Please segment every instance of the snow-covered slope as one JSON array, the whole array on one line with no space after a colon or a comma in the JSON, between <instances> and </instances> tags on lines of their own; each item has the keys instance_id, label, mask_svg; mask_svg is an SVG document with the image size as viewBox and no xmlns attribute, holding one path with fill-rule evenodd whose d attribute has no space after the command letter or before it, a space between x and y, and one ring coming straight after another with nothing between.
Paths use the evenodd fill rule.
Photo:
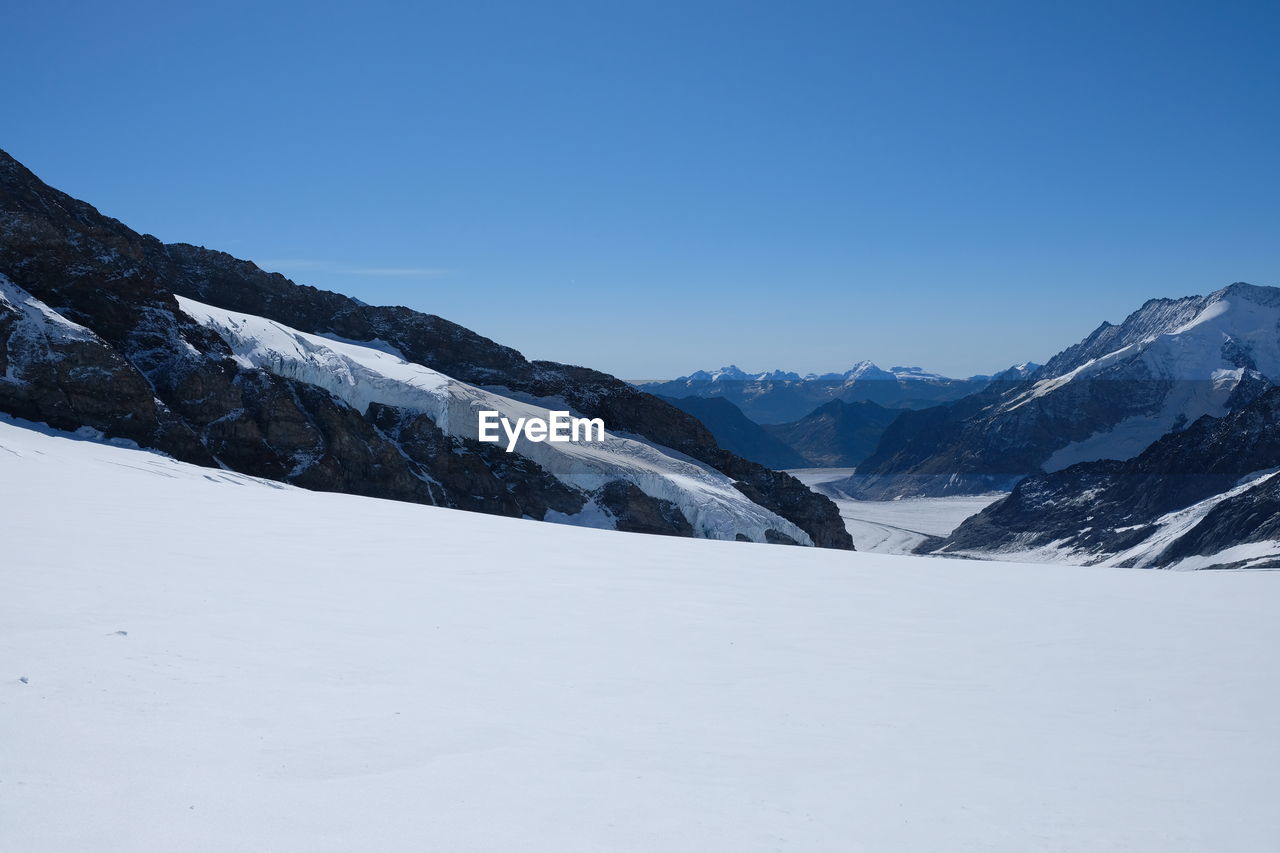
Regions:
<instances>
[{"instance_id":1,"label":"snow-covered slope","mask_svg":"<svg viewBox=\"0 0 1280 853\"><path fill-rule=\"evenodd\" d=\"M1106 426L1093 435L1060 448L1042 465L1045 471L1056 471L1081 461L1131 458L1178 424L1188 424L1204 414L1219 417L1226 413L1237 387L1252 374L1280 383L1280 290L1237 283L1203 298L1152 301L1125 322L1130 328L1113 340L1100 341L1062 364L1051 364L1031 386L1005 403L1002 411L1011 411L1075 382L1102 381L1152 384L1167 383L1169 389L1157 407Z\"/></svg>"},{"instance_id":2,"label":"snow-covered slope","mask_svg":"<svg viewBox=\"0 0 1280 853\"><path fill-rule=\"evenodd\" d=\"M1280 738L1275 725L1278 573L1172 573L961 562L619 534L301 489L0 423L4 595L0 604L0 849L49 853L172 851L668 851L1151 851L1270 851L1279 833Z\"/></svg>"},{"instance_id":3,"label":"snow-covered slope","mask_svg":"<svg viewBox=\"0 0 1280 853\"><path fill-rule=\"evenodd\" d=\"M238 364L321 387L363 413L373 402L428 414L444 433L474 440L478 434L478 411L496 410L509 419L548 416L548 409L461 383L439 372L404 360L391 348L377 341L362 343L306 334L264 318L209 306L184 297L177 297L183 313L218 333L230 347ZM733 486L732 480L714 469L640 441L607 433L604 442L548 443L519 440L515 452L538 463L560 481L589 493L616 479L632 483L650 496L674 503L691 523L697 536L732 539L740 535L764 543L767 531L778 532L801 544L813 544L809 536L794 524L751 502ZM597 506L573 515L553 514L549 519L590 526L609 526L609 516Z\"/></svg>"},{"instance_id":4,"label":"snow-covered slope","mask_svg":"<svg viewBox=\"0 0 1280 853\"><path fill-rule=\"evenodd\" d=\"M1213 496L1159 516L1149 523L1113 528L1118 533L1144 533L1140 540L1129 547L1109 552L1077 545L1078 535L1028 547L1015 542L1001 542L982 549L944 546L930 552L950 556L1087 566L1118 566L1142 568L1162 568L1179 571L1232 568L1274 568L1280 561L1280 540L1242 542L1207 554L1199 554L1174 560L1162 559L1168 548L1198 527L1215 508L1227 501L1274 482L1278 472L1268 471L1242 478L1238 485ZM1102 527L1103 522L1096 516L1084 516L1092 511L1097 492L1085 491L1075 496L1081 515ZM1079 533L1092 533L1093 525L1082 527ZM887 502L890 507L904 502Z\"/></svg>"},{"instance_id":5,"label":"snow-covered slope","mask_svg":"<svg viewBox=\"0 0 1280 853\"><path fill-rule=\"evenodd\" d=\"M1085 462L1060 471L1026 477L1007 496L966 521L940 541L921 546L930 553L1006 559L1179 569L1280 567L1280 417L1280 386L1272 387L1224 418L1204 417L1183 430L1169 433L1131 460Z\"/></svg>"}]
</instances>

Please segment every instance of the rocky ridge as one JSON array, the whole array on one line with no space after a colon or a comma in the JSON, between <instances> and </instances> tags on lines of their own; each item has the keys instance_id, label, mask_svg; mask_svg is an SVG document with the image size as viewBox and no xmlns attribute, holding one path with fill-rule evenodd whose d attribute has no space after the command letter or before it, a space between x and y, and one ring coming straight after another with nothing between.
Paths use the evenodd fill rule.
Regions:
<instances>
[{"instance_id":1,"label":"rocky ridge","mask_svg":"<svg viewBox=\"0 0 1280 853\"><path fill-rule=\"evenodd\" d=\"M639 489L607 484L589 496L565 487L531 461L445 434L422 414L373 406L362 413L314 385L236 363L226 341L179 310L174 294L284 323L304 331L391 344L412 360L468 383L565 403L566 407L691 458L731 478L742 494L803 530L816 545L852 547L834 505L789 477L724 451L694 417L611 376L587 368L526 360L520 354L448 321L400 307L378 307L292 282L230 255L186 244L165 245L44 184L16 161L0 151L0 273L6 277L0 305L0 345L5 380L0 382L0 411L67 429L87 427L199 464L217 466L314 488L537 518L578 511L588 499L602 506L617 528L688 535L688 520Z\"/></svg>"}]
</instances>

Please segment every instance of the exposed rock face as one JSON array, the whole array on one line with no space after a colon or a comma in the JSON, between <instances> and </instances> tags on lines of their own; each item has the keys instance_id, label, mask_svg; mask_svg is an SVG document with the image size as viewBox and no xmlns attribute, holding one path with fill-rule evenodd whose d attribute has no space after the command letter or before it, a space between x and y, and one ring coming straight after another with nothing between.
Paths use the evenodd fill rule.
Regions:
<instances>
[{"instance_id":1,"label":"exposed rock face","mask_svg":"<svg viewBox=\"0 0 1280 853\"><path fill-rule=\"evenodd\" d=\"M163 431L167 413L156 403L151 387L132 365L93 332L41 309L38 302L0 274L0 341L6 342L0 354L0 407L15 416L46 421L55 427L73 430L85 425L105 433L141 442L149 442Z\"/></svg>"},{"instance_id":2,"label":"exposed rock face","mask_svg":"<svg viewBox=\"0 0 1280 853\"><path fill-rule=\"evenodd\" d=\"M601 489L600 502L616 519L616 529L628 532L692 536L693 528L674 503L649 496L633 484L615 480L608 483Z\"/></svg>"},{"instance_id":3,"label":"exposed rock face","mask_svg":"<svg viewBox=\"0 0 1280 853\"><path fill-rule=\"evenodd\" d=\"M634 433L699 460L752 488L758 502L805 530L817 545L853 547L834 505L796 481L720 449L702 424L687 414L606 374L584 368L534 361L444 319L403 308L371 307L347 297L303 286L222 253L187 245L165 245L44 184L9 156L0 151L0 270L12 283L0 293L0 410L62 428L88 426L198 464L221 466L302 486L536 518L552 510L572 515L591 497L566 486L526 458L445 435L426 416L381 405L362 413L315 386L238 364L223 339L180 312L174 293L310 331L361 341L384 340L413 360L472 384L501 387L536 397L558 397L584 415L604 418L611 430ZM689 522L677 512L624 495L618 518L654 531L688 536Z\"/></svg>"},{"instance_id":4,"label":"exposed rock face","mask_svg":"<svg viewBox=\"0 0 1280 853\"><path fill-rule=\"evenodd\" d=\"M843 491L868 498L883 499L907 495L968 493L1007 488L1023 476L1061 470L1076 462L1132 458L1165 433L1182 429L1202 415L1222 416L1241 407L1280 378L1280 289L1237 283L1206 296L1151 300L1119 325L1105 323L1080 343L1058 354L1025 382L997 382L977 394L938 408L906 413L886 431L876 452L863 462Z\"/></svg>"},{"instance_id":5,"label":"exposed rock face","mask_svg":"<svg viewBox=\"0 0 1280 853\"><path fill-rule=\"evenodd\" d=\"M1113 561L1122 565L1165 566L1187 556L1213 554L1230 546L1279 538L1280 506L1277 502L1277 478L1265 474L1280 467L1280 388L1272 388L1238 411L1222 418L1202 417L1185 430L1165 436L1135 458L1125 461L1108 460L1076 464L1056 473L1033 475L1019 483L1009 496L964 522L948 539L925 544L920 551L951 554L992 555L1052 548L1079 562ZM1170 515L1198 506L1204 510L1179 519Z\"/></svg>"}]
</instances>

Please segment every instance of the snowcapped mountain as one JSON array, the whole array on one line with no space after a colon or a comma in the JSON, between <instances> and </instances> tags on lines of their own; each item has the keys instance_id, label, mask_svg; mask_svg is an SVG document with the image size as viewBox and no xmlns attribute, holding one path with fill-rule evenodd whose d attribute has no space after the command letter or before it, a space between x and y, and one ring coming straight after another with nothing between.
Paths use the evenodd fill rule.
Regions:
<instances>
[{"instance_id":1,"label":"snowcapped mountain","mask_svg":"<svg viewBox=\"0 0 1280 853\"><path fill-rule=\"evenodd\" d=\"M259 850L286 853L453 851L849 851L851 838L870 851L1022 853L1031 850L1203 853L1206 849L1269 850L1280 833L1275 794L1279 687L1272 673L1280 632L1274 604L1280 572L1135 572L903 557L611 533L298 488L70 434L39 431L0 418L0 480L9 499L0 513L5 595L0 596L0 714L5 820L0 821L0 849L46 853Z\"/></svg>"},{"instance_id":2,"label":"snowcapped mountain","mask_svg":"<svg viewBox=\"0 0 1280 853\"><path fill-rule=\"evenodd\" d=\"M750 374L743 371L735 365L729 365L712 371L699 370L687 377L682 377L675 381L714 382L764 381L790 381L799 380L803 377L796 373L779 370Z\"/></svg>"},{"instance_id":3,"label":"snowcapped mountain","mask_svg":"<svg viewBox=\"0 0 1280 853\"><path fill-rule=\"evenodd\" d=\"M966 521L946 539L924 544L923 553L1088 564L1186 569L1280 567L1280 401L1280 387L1273 387L1240 409L1222 418L1203 416L1186 429L1167 434L1133 459L1088 462L1023 479L1010 495Z\"/></svg>"},{"instance_id":4,"label":"snowcapped mountain","mask_svg":"<svg viewBox=\"0 0 1280 853\"><path fill-rule=\"evenodd\" d=\"M738 382L747 381L758 382L781 381L827 381L850 382L861 380L915 380L945 382L956 381L942 375L926 371L919 367L905 366L895 366L885 371L870 361L863 360L844 372L810 373L802 375L793 371L775 370L749 374L733 364L712 371L702 370L670 381L677 382Z\"/></svg>"},{"instance_id":5,"label":"snowcapped mountain","mask_svg":"<svg viewBox=\"0 0 1280 853\"><path fill-rule=\"evenodd\" d=\"M1243 406L1280 377L1280 289L1237 283L1205 296L1150 300L1119 325L1105 323L1080 343L1060 353L1023 382L996 384L977 394L933 410L907 413L886 432L878 451L861 466L849 488L874 499L915 494L965 493L1008 487L1028 473L1058 471L1080 461L1133 458L1165 433L1182 429L1203 415L1220 417Z\"/></svg>"},{"instance_id":6,"label":"snowcapped mountain","mask_svg":"<svg viewBox=\"0 0 1280 853\"><path fill-rule=\"evenodd\" d=\"M6 154L0 154L0 411L63 429L91 428L189 462L318 489L631 531L848 548L852 543L835 507L791 477L726 452L694 417L618 379L586 368L526 360L517 352L438 317L400 308L371 306L344 296L299 285L223 253L143 236L45 184ZM603 420L610 434L604 445L577 453L562 445L522 443L515 454L477 440L466 422L479 405L513 414L567 410Z\"/></svg>"},{"instance_id":7,"label":"snowcapped mountain","mask_svg":"<svg viewBox=\"0 0 1280 853\"><path fill-rule=\"evenodd\" d=\"M797 421L831 400L850 402L870 401L886 407L897 409L926 407L965 396L987 386L995 377L981 376L965 379L953 379L915 367L895 366L885 370L869 361L861 361L842 373L804 374L780 370L749 374L733 364L713 371L701 370L674 380L638 383L644 390L667 397L725 397L756 423L772 425Z\"/></svg>"}]
</instances>

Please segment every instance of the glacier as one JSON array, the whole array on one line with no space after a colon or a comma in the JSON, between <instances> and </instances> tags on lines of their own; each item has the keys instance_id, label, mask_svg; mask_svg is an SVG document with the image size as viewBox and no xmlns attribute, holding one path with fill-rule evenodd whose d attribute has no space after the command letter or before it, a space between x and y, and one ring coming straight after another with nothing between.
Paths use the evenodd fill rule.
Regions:
<instances>
[{"instance_id":1,"label":"glacier","mask_svg":"<svg viewBox=\"0 0 1280 853\"><path fill-rule=\"evenodd\" d=\"M381 341L363 343L327 336L307 334L268 319L218 308L178 295L178 304L185 315L220 334L240 365L319 386L363 413L373 402L427 414L448 435L477 440L479 411L496 411L513 422L518 418L549 418L549 408L460 382L438 371L407 361ZM748 500L726 475L673 451L607 431L603 442L563 443L532 442L521 437L515 451L537 463L562 482L589 493L616 479L632 483L650 496L675 503L700 537L733 540L739 536L765 543L768 531L776 531L805 546L813 540L795 524ZM573 523L595 525L607 523L608 514L591 511ZM570 518L556 514L554 520Z\"/></svg>"}]
</instances>

